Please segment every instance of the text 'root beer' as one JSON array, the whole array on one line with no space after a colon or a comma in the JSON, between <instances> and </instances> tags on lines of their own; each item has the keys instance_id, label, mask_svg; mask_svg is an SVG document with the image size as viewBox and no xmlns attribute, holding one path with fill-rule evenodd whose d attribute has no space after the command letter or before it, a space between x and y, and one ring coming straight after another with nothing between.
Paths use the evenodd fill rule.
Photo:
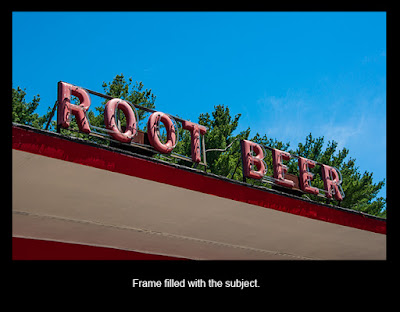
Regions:
<instances>
[{"instance_id":1,"label":"text 'root beer'","mask_svg":"<svg viewBox=\"0 0 400 312\"><path fill-rule=\"evenodd\" d=\"M315 195L323 194L330 199L334 198L340 202L344 197L340 172L336 168L323 164L318 163L321 167L321 174L324 185L324 190L311 186L313 175L308 169L316 166L317 162L276 149L267 147L272 152L273 172L273 177L266 177L267 166L264 160L265 154L265 148L261 145L248 140L241 140L242 161L244 177L261 180L288 188L294 188L294 182L285 178L288 168L282 161L298 158L299 176L299 184L301 191ZM69 128L72 114L74 115L80 132L91 134L90 124L86 113L90 108L91 100L88 92L99 96L107 97L96 92L89 90L60 81L58 85L58 99L57 126L65 128ZM138 131L138 116L135 106L128 101L116 98L112 98L105 104L104 117L105 130L113 139L123 143L131 143ZM158 153L170 154L176 146L178 139L178 127L173 117L162 112L150 110L152 113L147 120L147 133L150 144ZM201 162L200 145L200 135L207 134L207 127L179 118L183 128L191 133L191 161L197 164ZM117 116L118 110L122 111L126 118L126 126L123 131L118 125ZM166 131L166 143L160 140L160 122L164 124ZM70 103L72 95L77 97L80 101L79 105ZM206 166L205 156L206 150L203 136L204 164ZM145 108L136 105L140 110Z\"/></svg>"}]
</instances>

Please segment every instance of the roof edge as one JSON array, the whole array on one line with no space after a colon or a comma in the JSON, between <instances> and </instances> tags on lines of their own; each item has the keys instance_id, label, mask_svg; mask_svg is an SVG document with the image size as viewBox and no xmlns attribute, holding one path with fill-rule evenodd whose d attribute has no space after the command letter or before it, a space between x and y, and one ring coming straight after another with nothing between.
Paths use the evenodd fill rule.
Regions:
<instances>
[{"instance_id":1,"label":"roof edge","mask_svg":"<svg viewBox=\"0 0 400 312\"><path fill-rule=\"evenodd\" d=\"M361 216L379 221L382 221L386 223L386 219L351 209L314 201L312 200L265 187L255 185L240 181L235 180L201 170L172 163L158 159L117 148L101 144L75 137L68 136L51 131L34 128L35 127L12 122L12 128L18 128L43 135L49 136L60 139L97 148L108 151L141 159L157 164L182 170L203 176L238 185L243 186L250 189L257 190L301 201L310 204L325 207L336 210Z\"/></svg>"}]
</instances>

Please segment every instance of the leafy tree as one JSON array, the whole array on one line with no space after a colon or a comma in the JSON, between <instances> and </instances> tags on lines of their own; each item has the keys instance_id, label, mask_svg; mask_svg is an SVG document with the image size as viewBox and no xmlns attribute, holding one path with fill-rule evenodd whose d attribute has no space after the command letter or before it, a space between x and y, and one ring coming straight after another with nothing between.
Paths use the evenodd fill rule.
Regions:
<instances>
[{"instance_id":1,"label":"leafy tree","mask_svg":"<svg viewBox=\"0 0 400 312\"><path fill-rule=\"evenodd\" d=\"M236 139L232 134L237 127L241 113L232 118L228 107L224 107L224 105L219 105L214 107L214 112L212 112L212 117L207 113L199 115L199 124L207 127L208 131L205 137L205 143L206 149L224 149ZM207 162L211 171L212 172L220 175L227 176L231 170L234 160L233 153L239 149L233 147L225 152L212 151L207 153ZM236 142L237 147L239 147L239 142Z\"/></svg>"},{"instance_id":2,"label":"leafy tree","mask_svg":"<svg viewBox=\"0 0 400 312\"><path fill-rule=\"evenodd\" d=\"M18 85L17 89L12 88L12 122L29 125L38 128L42 128L45 121L45 116L39 117L38 113L34 113L39 104L40 100L40 96L39 94L33 97L32 101L27 103L25 99L26 94L25 89L23 91Z\"/></svg>"}]
</instances>

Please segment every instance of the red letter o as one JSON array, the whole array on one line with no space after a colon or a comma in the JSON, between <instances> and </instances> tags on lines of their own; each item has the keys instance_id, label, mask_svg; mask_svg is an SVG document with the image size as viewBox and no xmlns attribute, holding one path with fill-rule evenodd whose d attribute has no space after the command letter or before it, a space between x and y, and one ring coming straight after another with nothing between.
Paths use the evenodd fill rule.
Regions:
<instances>
[{"instance_id":1,"label":"red letter o","mask_svg":"<svg viewBox=\"0 0 400 312\"><path fill-rule=\"evenodd\" d=\"M129 143L135 135L137 130L136 127L136 118L133 110L131 106L126 101L119 99L113 99L109 101L105 104L104 119L106 128L112 131L111 134L112 137L117 140L124 143ZM116 120L115 116L116 114L117 108L122 110L126 117L127 123L126 129L124 133L121 133L116 124Z\"/></svg>"},{"instance_id":2,"label":"red letter o","mask_svg":"<svg viewBox=\"0 0 400 312\"><path fill-rule=\"evenodd\" d=\"M147 129L148 137L151 145L158 151L165 154L169 153L175 148L176 142L176 133L174 125L170 117L162 112L155 112L148 118ZM167 141L164 145L160 140L158 135L159 129L159 124L160 120L164 124L167 132Z\"/></svg>"}]
</instances>

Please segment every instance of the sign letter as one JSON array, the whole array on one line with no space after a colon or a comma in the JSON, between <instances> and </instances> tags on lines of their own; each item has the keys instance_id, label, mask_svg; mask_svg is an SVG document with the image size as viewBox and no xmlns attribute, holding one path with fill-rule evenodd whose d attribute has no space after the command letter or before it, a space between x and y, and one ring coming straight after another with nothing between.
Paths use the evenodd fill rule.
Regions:
<instances>
[{"instance_id":1,"label":"sign letter","mask_svg":"<svg viewBox=\"0 0 400 312\"><path fill-rule=\"evenodd\" d=\"M266 171L266 166L263 160L264 154L262 147L258 144L251 141L246 140L242 140L241 143L242 157L243 171L243 175L250 178L257 179L261 179L265 175ZM256 166L257 170L254 170L253 166ZM253 151L256 154L253 157Z\"/></svg>"},{"instance_id":2,"label":"sign letter","mask_svg":"<svg viewBox=\"0 0 400 312\"><path fill-rule=\"evenodd\" d=\"M335 199L339 201L343 200L343 196L344 194L342 190L340 185L342 182L340 179L339 173L338 172L335 168L325 165L322 164L321 167L322 174L322 178L324 182L324 187L326 191L326 197L331 199L334 194ZM340 186L340 191L339 189Z\"/></svg>"},{"instance_id":3,"label":"sign letter","mask_svg":"<svg viewBox=\"0 0 400 312\"><path fill-rule=\"evenodd\" d=\"M206 132L206 127L201 125L196 124L189 121L183 121L182 124L183 129L189 130L191 134L191 153L192 161L198 163L201 161L200 148L200 134L204 135Z\"/></svg>"},{"instance_id":4,"label":"sign letter","mask_svg":"<svg viewBox=\"0 0 400 312\"><path fill-rule=\"evenodd\" d=\"M129 143L136 133L136 119L135 114L132 108L126 101L119 99L112 99L106 103L104 113L104 119L106 128L113 131L111 134L112 137L120 142ZM121 133L116 124L116 116L117 108L121 109L126 117L126 121L127 125L124 133Z\"/></svg>"},{"instance_id":5,"label":"sign letter","mask_svg":"<svg viewBox=\"0 0 400 312\"><path fill-rule=\"evenodd\" d=\"M290 180L284 179L284 175L287 171L288 167L282 163L283 159L288 161L291 157L289 153L276 149L272 149L273 164L274 172L274 178L277 179L276 183L283 186L287 187L291 187L290 188L294 186L294 182Z\"/></svg>"},{"instance_id":6,"label":"sign letter","mask_svg":"<svg viewBox=\"0 0 400 312\"><path fill-rule=\"evenodd\" d=\"M315 195L319 193L319 192L318 188L312 187L311 188L310 182L313 178L313 174L307 170L309 169L307 168L311 168L315 167L315 162L312 161L308 159L301 157L298 158L299 174L299 179L301 190L308 193L313 194Z\"/></svg>"},{"instance_id":7,"label":"sign letter","mask_svg":"<svg viewBox=\"0 0 400 312\"><path fill-rule=\"evenodd\" d=\"M76 121L78 125L80 131L87 133L91 132L87 118L85 112L89 109L91 102L89 95L85 90L76 86L60 81L58 84L58 105L57 120L57 124L65 128L69 128L70 122L71 114L75 115ZM80 105L71 104L71 95L78 97L80 101Z\"/></svg>"},{"instance_id":8,"label":"sign letter","mask_svg":"<svg viewBox=\"0 0 400 312\"><path fill-rule=\"evenodd\" d=\"M147 127L147 131L149 140L151 145L158 151L165 154L169 153L175 148L176 142L176 132L173 122L169 116L161 112L155 112L149 116ZM159 123L160 121L164 123L167 134L167 141L165 144L160 141L159 134Z\"/></svg>"}]
</instances>

